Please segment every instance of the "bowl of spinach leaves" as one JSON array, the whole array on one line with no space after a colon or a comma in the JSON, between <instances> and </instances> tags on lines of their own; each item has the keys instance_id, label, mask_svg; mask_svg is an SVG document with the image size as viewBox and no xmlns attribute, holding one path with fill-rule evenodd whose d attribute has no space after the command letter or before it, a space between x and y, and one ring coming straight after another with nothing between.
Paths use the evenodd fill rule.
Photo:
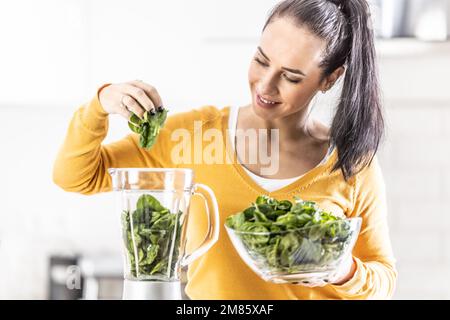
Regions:
<instances>
[{"instance_id":1,"label":"bowl of spinach leaves","mask_svg":"<svg viewBox=\"0 0 450 320\"><path fill-rule=\"evenodd\" d=\"M263 195L258 197L252 205L244 210L228 217L225 223L225 228L234 247L245 263L255 272L265 280L277 283L295 283L309 280L313 278L327 281L343 260L351 253L359 233L361 224L361 218L342 218L320 209L316 203L311 201L304 201L296 196L294 202L287 200L279 200Z\"/></svg>"}]
</instances>

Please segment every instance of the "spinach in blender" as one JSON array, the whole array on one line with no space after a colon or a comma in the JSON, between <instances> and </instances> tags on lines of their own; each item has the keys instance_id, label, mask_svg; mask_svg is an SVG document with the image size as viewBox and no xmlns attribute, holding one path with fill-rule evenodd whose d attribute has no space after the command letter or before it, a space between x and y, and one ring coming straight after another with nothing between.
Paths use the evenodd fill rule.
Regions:
<instances>
[{"instance_id":1,"label":"spinach in blender","mask_svg":"<svg viewBox=\"0 0 450 320\"><path fill-rule=\"evenodd\" d=\"M136 210L131 213L128 211L124 211L122 217L122 225L124 232L124 239L130 264L130 272L132 277L140 279L150 278L159 274L165 277L170 277L176 273L176 270L180 245L181 227L180 219L182 212L175 213L171 213L167 208L163 207L157 199L150 195L144 194L137 200Z\"/></svg>"}]
</instances>

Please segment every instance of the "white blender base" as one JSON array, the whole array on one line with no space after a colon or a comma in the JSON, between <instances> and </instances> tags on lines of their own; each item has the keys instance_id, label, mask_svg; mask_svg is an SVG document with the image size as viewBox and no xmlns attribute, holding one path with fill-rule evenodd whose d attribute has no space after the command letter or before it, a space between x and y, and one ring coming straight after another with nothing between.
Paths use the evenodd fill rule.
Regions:
<instances>
[{"instance_id":1,"label":"white blender base","mask_svg":"<svg viewBox=\"0 0 450 320\"><path fill-rule=\"evenodd\" d=\"M161 281L140 281L126 280L125 278L123 286L123 300L182 300L181 291L181 285L179 281L173 281L169 282Z\"/></svg>"}]
</instances>

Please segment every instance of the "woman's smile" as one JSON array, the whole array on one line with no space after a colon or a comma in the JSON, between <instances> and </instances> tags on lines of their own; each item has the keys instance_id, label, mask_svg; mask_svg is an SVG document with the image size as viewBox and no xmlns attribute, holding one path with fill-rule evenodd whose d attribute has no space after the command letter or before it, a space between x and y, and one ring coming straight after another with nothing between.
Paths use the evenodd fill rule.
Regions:
<instances>
[{"instance_id":1,"label":"woman's smile","mask_svg":"<svg viewBox=\"0 0 450 320\"><path fill-rule=\"evenodd\" d=\"M280 105L282 103L274 101L273 100L265 99L257 93L256 93L255 97L255 101L258 106L263 108L266 109L272 109Z\"/></svg>"}]
</instances>

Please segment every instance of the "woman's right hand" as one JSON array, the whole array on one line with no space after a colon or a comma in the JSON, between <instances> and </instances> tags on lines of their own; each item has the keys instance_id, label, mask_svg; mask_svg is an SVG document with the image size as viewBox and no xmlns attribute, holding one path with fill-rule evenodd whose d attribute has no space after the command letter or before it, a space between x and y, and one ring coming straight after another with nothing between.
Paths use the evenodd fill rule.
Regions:
<instances>
[{"instance_id":1,"label":"woman's right hand","mask_svg":"<svg viewBox=\"0 0 450 320\"><path fill-rule=\"evenodd\" d=\"M154 114L158 108L162 108L163 104L160 96L156 89L152 86L139 80L131 81L130 82L108 85L101 90L99 94L99 102L107 114L118 114L129 120L132 114L133 113L142 119L144 112L147 111Z\"/></svg>"}]
</instances>

